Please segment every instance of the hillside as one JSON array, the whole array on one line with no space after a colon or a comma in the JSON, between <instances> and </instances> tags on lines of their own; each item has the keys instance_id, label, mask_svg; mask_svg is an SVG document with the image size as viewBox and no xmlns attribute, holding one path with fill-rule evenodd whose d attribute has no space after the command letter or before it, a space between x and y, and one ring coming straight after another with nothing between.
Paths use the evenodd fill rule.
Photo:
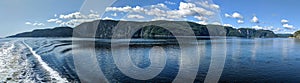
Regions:
<instances>
[{"instance_id":1,"label":"hillside","mask_svg":"<svg viewBox=\"0 0 300 83\"><path fill-rule=\"evenodd\" d=\"M296 31L293 35L293 37L300 39L300 31Z\"/></svg>"},{"instance_id":2,"label":"hillside","mask_svg":"<svg viewBox=\"0 0 300 83\"><path fill-rule=\"evenodd\" d=\"M57 28L49 29L40 29L34 30L31 32L26 32L10 36L9 37L9 38L18 37L72 37L73 29L74 28L68 27L55 27Z\"/></svg>"},{"instance_id":3,"label":"hillside","mask_svg":"<svg viewBox=\"0 0 300 83\"><path fill-rule=\"evenodd\" d=\"M125 21L103 20L99 20L97 21L90 22L88 23L84 23L76 27L74 31L76 33L76 37L93 37L94 33L96 38L104 38L108 39L112 38L112 36L113 32L117 32L113 30L118 28L118 34L114 34L121 38L129 35L134 33L135 34L130 37L137 38L159 38L163 37L168 38L173 37L173 33L179 33L179 37L182 34L183 37L186 31L187 33L187 28L191 28L196 36L231 36L235 37L256 38L269 38L278 37L272 31L268 30L258 30L247 28L243 28L237 29L230 27L226 27L218 25L203 25L196 23L192 22L180 21L161 21L141 22ZM173 31L172 33L169 31L171 30ZM165 29L166 28L170 30Z\"/></svg>"},{"instance_id":4,"label":"hillside","mask_svg":"<svg viewBox=\"0 0 300 83\"><path fill-rule=\"evenodd\" d=\"M269 30L258 30L247 28L241 28L237 29L230 27L226 27L218 25L203 25L192 22L182 21L159 21L143 22L125 21L103 20L98 20L96 21L84 23L74 28L75 29L68 27L58 27L51 29L41 29L30 32L21 33L16 35L10 36L8 37L73 37L71 36L87 38L88 37L94 37L99 38L108 39L112 38L114 32L117 32L117 34L115 33L116 37L120 38L129 37L129 36L135 38L170 38L174 37L173 33L179 36L186 36L185 32L187 32L189 27L190 28L191 28L196 36L231 36L235 37L256 38L271 38L276 37L278 36L271 31ZM74 30L75 35L72 35ZM170 31L171 29L172 33Z\"/></svg>"}]
</instances>

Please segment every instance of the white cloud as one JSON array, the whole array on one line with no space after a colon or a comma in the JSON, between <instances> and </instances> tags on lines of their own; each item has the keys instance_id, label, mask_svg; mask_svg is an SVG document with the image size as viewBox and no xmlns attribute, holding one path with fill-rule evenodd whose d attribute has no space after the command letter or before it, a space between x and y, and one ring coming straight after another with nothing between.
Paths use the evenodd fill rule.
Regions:
<instances>
[{"instance_id":1,"label":"white cloud","mask_svg":"<svg viewBox=\"0 0 300 83\"><path fill-rule=\"evenodd\" d=\"M117 13L114 13L110 15L116 17L117 15Z\"/></svg>"},{"instance_id":2,"label":"white cloud","mask_svg":"<svg viewBox=\"0 0 300 83\"><path fill-rule=\"evenodd\" d=\"M203 7L215 10L217 10L221 7L220 6L215 4L211 4L207 1L199 1L194 3L201 5Z\"/></svg>"},{"instance_id":3,"label":"white cloud","mask_svg":"<svg viewBox=\"0 0 300 83\"><path fill-rule=\"evenodd\" d=\"M194 18L196 18L198 20L203 21L207 20L207 18L202 16L194 16Z\"/></svg>"},{"instance_id":4,"label":"white cloud","mask_svg":"<svg viewBox=\"0 0 300 83\"><path fill-rule=\"evenodd\" d=\"M69 22L63 22L58 25L60 26L67 26L74 25Z\"/></svg>"},{"instance_id":5,"label":"white cloud","mask_svg":"<svg viewBox=\"0 0 300 83\"><path fill-rule=\"evenodd\" d=\"M160 4L152 5L151 4L151 8L168 8L165 4L159 3Z\"/></svg>"},{"instance_id":6,"label":"white cloud","mask_svg":"<svg viewBox=\"0 0 300 83\"><path fill-rule=\"evenodd\" d=\"M289 29L293 29L295 27L293 25L285 24L283 24L283 27Z\"/></svg>"},{"instance_id":7,"label":"white cloud","mask_svg":"<svg viewBox=\"0 0 300 83\"><path fill-rule=\"evenodd\" d=\"M205 21L200 21L196 23L200 24L207 25L207 22Z\"/></svg>"},{"instance_id":8,"label":"white cloud","mask_svg":"<svg viewBox=\"0 0 300 83\"><path fill-rule=\"evenodd\" d=\"M254 16L251 21L251 22L255 23L259 23L259 19L255 16Z\"/></svg>"},{"instance_id":9,"label":"white cloud","mask_svg":"<svg viewBox=\"0 0 300 83\"><path fill-rule=\"evenodd\" d=\"M58 21L54 22L58 24L64 22L61 20L56 20Z\"/></svg>"},{"instance_id":10,"label":"white cloud","mask_svg":"<svg viewBox=\"0 0 300 83\"><path fill-rule=\"evenodd\" d=\"M63 21L58 18L54 18L56 19L51 19L47 20L47 22L52 23L54 23L59 24L63 22Z\"/></svg>"},{"instance_id":11,"label":"white cloud","mask_svg":"<svg viewBox=\"0 0 300 83\"><path fill-rule=\"evenodd\" d=\"M99 20L100 18L100 14L99 14L96 12L92 10L89 10L91 11L87 14L83 14L80 12L76 12L68 14L62 14L53 19L46 20L48 21L46 22L51 22L52 24L52 22L60 25L61 26L69 26L74 27L82 23L86 22L90 22L95 20Z\"/></svg>"},{"instance_id":12,"label":"white cloud","mask_svg":"<svg viewBox=\"0 0 300 83\"><path fill-rule=\"evenodd\" d=\"M289 22L288 20L284 19L282 19L281 22L283 24L285 24Z\"/></svg>"},{"instance_id":13,"label":"white cloud","mask_svg":"<svg viewBox=\"0 0 300 83\"><path fill-rule=\"evenodd\" d=\"M293 29L296 28L292 25L290 25L288 20L284 19L281 20L282 26L283 27L287 29Z\"/></svg>"},{"instance_id":14,"label":"white cloud","mask_svg":"<svg viewBox=\"0 0 300 83\"><path fill-rule=\"evenodd\" d=\"M169 1L165 1L164 3L172 5L175 5L177 3Z\"/></svg>"},{"instance_id":15,"label":"white cloud","mask_svg":"<svg viewBox=\"0 0 300 83\"><path fill-rule=\"evenodd\" d=\"M33 23L29 22L25 22L26 25L31 25Z\"/></svg>"},{"instance_id":16,"label":"white cloud","mask_svg":"<svg viewBox=\"0 0 300 83\"><path fill-rule=\"evenodd\" d=\"M60 15L59 18L62 19L76 19L83 18L83 17L80 12L77 12L73 13L65 15Z\"/></svg>"},{"instance_id":17,"label":"white cloud","mask_svg":"<svg viewBox=\"0 0 300 83\"><path fill-rule=\"evenodd\" d=\"M283 30L280 28L276 28L271 30L274 31L276 33L280 32L281 31Z\"/></svg>"},{"instance_id":18,"label":"white cloud","mask_svg":"<svg viewBox=\"0 0 300 83\"><path fill-rule=\"evenodd\" d=\"M134 7L126 6L124 7L108 7L107 6L106 11L111 11L124 12L144 12L145 10L145 9L139 6Z\"/></svg>"},{"instance_id":19,"label":"white cloud","mask_svg":"<svg viewBox=\"0 0 300 83\"><path fill-rule=\"evenodd\" d=\"M59 24L61 26L72 26L73 27L85 22L90 22L95 20L92 19L73 19L59 23L56 24Z\"/></svg>"},{"instance_id":20,"label":"white cloud","mask_svg":"<svg viewBox=\"0 0 300 83\"><path fill-rule=\"evenodd\" d=\"M245 22L242 20L237 20L237 23L242 24Z\"/></svg>"},{"instance_id":21,"label":"white cloud","mask_svg":"<svg viewBox=\"0 0 300 83\"><path fill-rule=\"evenodd\" d=\"M225 13L225 17L228 18L233 18L237 20L237 23L242 24L244 23L244 19L242 18L244 18L240 13L236 12L235 12L231 15L227 13Z\"/></svg>"},{"instance_id":22,"label":"white cloud","mask_svg":"<svg viewBox=\"0 0 300 83\"><path fill-rule=\"evenodd\" d=\"M180 2L179 10L174 10L166 11L167 18L183 18L189 16L201 15L204 16L211 16L215 14L214 12L207 10L201 7L197 7L196 4L190 3Z\"/></svg>"},{"instance_id":23,"label":"white cloud","mask_svg":"<svg viewBox=\"0 0 300 83\"><path fill-rule=\"evenodd\" d=\"M230 17L232 16L227 13L225 13L225 17L228 18L232 18Z\"/></svg>"},{"instance_id":24,"label":"white cloud","mask_svg":"<svg viewBox=\"0 0 300 83\"><path fill-rule=\"evenodd\" d=\"M219 9L221 7L219 5L213 4L212 3L211 8L215 9Z\"/></svg>"},{"instance_id":25,"label":"white cloud","mask_svg":"<svg viewBox=\"0 0 300 83\"><path fill-rule=\"evenodd\" d=\"M211 24L217 25L221 25L221 23L219 22L212 22Z\"/></svg>"},{"instance_id":26,"label":"white cloud","mask_svg":"<svg viewBox=\"0 0 300 83\"><path fill-rule=\"evenodd\" d=\"M237 12L234 12L232 15L233 18L239 19L243 19L243 16Z\"/></svg>"},{"instance_id":27,"label":"white cloud","mask_svg":"<svg viewBox=\"0 0 300 83\"><path fill-rule=\"evenodd\" d=\"M45 26L45 24L44 23L34 22L35 23L29 22L25 22L26 25L37 26L37 27L41 26Z\"/></svg>"},{"instance_id":28,"label":"white cloud","mask_svg":"<svg viewBox=\"0 0 300 83\"><path fill-rule=\"evenodd\" d=\"M174 20L185 19L188 17L193 17L198 20L194 20L196 21L201 21L197 23L205 24L209 23L213 23L216 21L209 21L207 20L211 20L212 17L215 17L211 15L216 15L216 11L215 10L220 8L218 5L214 4L210 4L207 2L196 3L182 2L179 3L178 9L169 9L166 4L177 4L169 1L165 1L165 5L164 3L160 3L155 5L151 5L146 7L135 6L133 7L129 6L119 7L107 7L106 10L108 12L112 12L110 16L110 17L100 18L99 14L96 12L91 10L89 14L84 14L80 12L76 12L68 14L55 15L56 18L50 19L46 21L49 22L53 22L61 25L62 26L76 26L84 22L88 22L101 19L107 20L111 20L114 18L110 18L118 16L119 11L122 15L123 12L126 15L124 20L126 20L126 18L141 19L145 18L147 20Z\"/></svg>"},{"instance_id":29,"label":"white cloud","mask_svg":"<svg viewBox=\"0 0 300 83\"><path fill-rule=\"evenodd\" d=\"M175 21L173 20L175 19L171 19L163 17L156 17L150 21L163 20Z\"/></svg>"},{"instance_id":30,"label":"white cloud","mask_svg":"<svg viewBox=\"0 0 300 83\"><path fill-rule=\"evenodd\" d=\"M143 8L139 6L133 7L128 6L122 7L108 7L107 6L106 11L116 12L120 12L131 13L142 15L145 17L150 17L152 18L148 18L151 20L159 18L160 20L161 18L168 19L184 19L187 17L201 16L208 17L216 14L214 13L216 12L205 9L202 7L196 4L192 3L180 2L179 5L178 9L172 10L168 8L165 4L160 3L155 5L151 5L150 8ZM213 5L209 5L215 8L219 6Z\"/></svg>"},{"instance_id":31,"label":"white cloud","mask_svg":"<svg viewBox=\"0 0 300 83\"><path fill-rule=\"evenodd\" d=\"M200 7L196 7L192 9L193 11L199 14L210 16L211 16L216 13L213 12Z\"/></svg>"},{"instance_id":32,"label":"white cloud","mask_svg":"<svg viewBox=\"0 0 300 83\"><path fill-rule=\"evenodd\" d=\"M79 12L75 12L70 14L64 15L60 15L59 18L62 19L90 19L99 18L100 16L97 12L91 11L90 14L86 15L82 14Z\"/></svg>"},{"instance_id":33,"label":"white cloud","mask_svg":"<svg viewBox=\"0 0 300 83\"><path fill-rule=\"evenodd\" d=\"M223 26L232 27L234 26L230 24L223 24Z\"/></svg>"},{"instance_id":34,"label":"white cloud","mask_svg":"<svg viewBox=\"0 0 300 83\"><path fill-rule=\"evenodd\" d=\"M83 18L86 19L96 19L100 18L100 14L96 13L91 13L86 16L88 18Z\"/></svg>"},{"instance_id":35,"label":"white cloud","mask_svg":"<svg viewBox=\"0 0 300 83\"><path fill-rule=\"evenodd\" d=\"M47 20L47 22L55 22L59 20L60 19L51 19Z\"/></svg>"},{"instance_id":36,"label":"white cloud","mask_svg":"<svg viewBox=\"0 0 300 83\"><path fill-rule=\"evenodd\" d=\"M148 15L160 17L164 17L167 16L166 13L167 12L163 10L158 8L154 8L149 10L147 10L149 11L145 13Z\"/></svg>"},{"instance_id":37,"label":"white cloud","mask_svg":"<svg viewBox=\"0 0 300 83\"><path fill-rule=\"evenodd\" d=\"M36 26L45 26L45 24L43 23L34 23L31 25Z\"/></svg>"},{"instance_id":38,"label":"white cloud","mask_svg":"<svg viewBox=\"0 0 300 83\"><path fill-rule=\"evenodd\" d=\"M101 19L105 20L112 20L114 18L106 17Z\"/></svg>"},{"instance_id":39,"label":"white cloud","mask_svg":"<svg viewBox=\"0 0 300 83\"><path fill-rule=\"evenodd\" d=\"M141 19L146 17L139 15L138 15L128 15L127 18L132 18Z\"/></svg>"},{"instance_id":40,"label":"white cloud","mask_svg":"<svg viewBox=\"0 0 300 83\"><path fill-rule=\"evenodd\" d=\"M263 29L263 27L259 26L255 25L257 26L252 26L252 28L257 29Z\"/></svg>"},{"instance_id":41,"label":"white cloud","mask_svg":"<svg viewBox=\"0 0 300 83\"><path fill-rule=\"evenodd\" d=\"M198 6L195 4L191 3L187 3L181 2L179 8L181 10L177 11L179 13L183 11L188 12L190 12L190 14L186 13L186 15L190 15L196 13L204 15L210 16L214 14L214 12L207 10L200 6ZM184 11L187 10L189 11Z\"/></svg>"},{"instance_id":42,"label":"white cloud","mask_svg":"<svg viewBox=\"0 0 300 83\"><path fill-rule=\"evenodd\" d=\"M196 7L196 5L192 3L190 3L180 2L179 8L180 10L192 8Z\"/></svg>"}]
</instances>

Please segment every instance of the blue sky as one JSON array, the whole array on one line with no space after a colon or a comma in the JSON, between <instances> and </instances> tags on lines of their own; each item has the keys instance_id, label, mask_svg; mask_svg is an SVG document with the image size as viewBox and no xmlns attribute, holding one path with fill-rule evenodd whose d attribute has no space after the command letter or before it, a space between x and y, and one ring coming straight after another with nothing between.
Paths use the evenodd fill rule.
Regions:
<instances>
[{"instance_id":1,"label":"blue sky","mask_svg":"<svg viewBox=\"0 0 300 83\"><path fill-rule=\"evenodd\" d=\"M272 26L275 28L279 28L285 30L283 31L278 31L282 33L287 32L292 32L296 30L298 30L300 19L299 15L300 11L296 8L299 8L300 1L298 0L250 0L252 1L246 0L214 0L215 4L217 4L221 6L222 15L223 19L222 19L224 24L231 24L237 27L246 27L258 25L264 27L268 27ZM242 15L244 16L245 22L246 23L240 24L239 24L233 21L234 19L223 18L225 17L224 13L232 13L234 12L238 12ZM251 21L253 15L257 16L260 22L259 24L249 22ZM293 25L293 29L290 30L283 27L283 24L288 25ZM282 24L281 21L284 19L290 22L287 23Z\"/></svg>"},{"instance_id":2,"label":"blue sky","mask_svg":"<svg viewBox=\"0 0 300 83\"><path fill-rule=\"evenodd\" d=\"M246 27L251 28L272 30L277 33L291 33L299 29L300 25L300 11L296 9L299 8L300 1L296 0L233 0L166 0L168 1L160 0L117 0L112 6L107 9L102 6L96 6L93 4L84 4L85 0L1 0L0 5L0 24L1 26L0 37L3 37L26 31L30 31L36 29L50 28L60 26L75 26L83 22L99 19L113 19L130 20L141 21L148 20L146 21L157 20L186 20L204 24L217 24L236 27L234 28ZM101 18L101 11L85 9L81 8L87 6L101 9L106 9L106 13ZM79 11L86 10L90 12L79 12ZM99 2L99 5L104 4L104 2ZM165 13L159 13L159 10ZM92 1L93 0L88 0L85 2ZM157 11L153 10L157 8Z\"/></svg>"}]
</instances>

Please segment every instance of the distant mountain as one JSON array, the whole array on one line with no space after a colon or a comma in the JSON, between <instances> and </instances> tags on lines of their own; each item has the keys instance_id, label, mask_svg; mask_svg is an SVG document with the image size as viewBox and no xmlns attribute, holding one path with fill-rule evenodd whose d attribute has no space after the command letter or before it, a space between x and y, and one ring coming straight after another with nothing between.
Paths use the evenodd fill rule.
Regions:
<instances>
[{"instance_id":1,"label":"distant mountain","mask_svg":"<svg viewBox=\"0 0 300 83\"><path fill-rule=\"evenodd\" d=\"M49 29L40 29L34 30L31 32L26 32L10 36L7 38L22 37L72 37L73 32L73 28L69 27L55 27L57 28Z\"/></svg>"},{"instance_id":2,"label":"distant mountain","mask_svg":"<svg viewBox=\"0 0 300 83\"><path fill-rule=\"evenodd\" d=\"M282 38L286 38L293 37L293 34L277 34L276 33L277 37Z\"/></svg>"},{"instance_id":3,"label":"distant mountain","mask_svg":"<svg viewBox=\"0 0 300 83\"><path fill-rule=\"evenodd\" d=\"M58 27L51 29L41 29L30 32L21 33L16 35L10 36L8 37L73 37L71 36L80 37L84 37L82 38L90 37L103 38L108 39L112 38L113 32L117 32L117 34L114 34L116 38L122 38L126 36L130 36L134 38L172 38L175 36L172 34L176 34L179 36L186 36L184 32L187 32L187 28L191 28L196 36L230 36L234 37L257 38L271 38L276 37L278 36L271 31L269 30L257 30L248 28L244 28L236 29L231 27L216 25L202 25L197 23L184 21L160 21L142 22L126 21L104 20L98 20L96 21L83 23L80 25L74 28L75 29L68 27ZM113 30L118 29L118 32ZM72 35L74 31L75 35ZM171 30L164 29L167 28ZM172 30L172 33L169 31ZM132 34L134 35L129 35Z\"/></svg>"}]
</instances>

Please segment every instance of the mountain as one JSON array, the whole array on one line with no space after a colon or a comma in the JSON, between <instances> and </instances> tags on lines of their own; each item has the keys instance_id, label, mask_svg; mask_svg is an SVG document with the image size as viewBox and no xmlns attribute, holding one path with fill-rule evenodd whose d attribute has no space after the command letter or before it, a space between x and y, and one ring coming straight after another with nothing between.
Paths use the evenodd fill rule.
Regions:
<instances>
[{"instance_id":1,"label":"mountain","mask_svg":"<svg viewBox=\"0 0 300 83\"><path fill-rule=\"evenodd\" d=\"M57 28L49 29L40 29L34 30L31 32L26 32L10 36L7 38L22 37L72 37L73 29L74 28L68 27L55 27Z\"/></svg>"},{"instance_id":2,"label":"mountain","mask_svg":"<svg viewBox=\"0 0 300 83\"><path fill-rule=\"evenodd\" d=\"M277 34L276 33L277 37L282 38L286 38L293 37L293 34Z\"/></svg>"},{"instance_id":3,"label":"mountain","mask_svg":"<svg viewBox=\"0 0 300 83\"><path fill-rule=\"evenodd\" d=\"M300 30L298 31L296 31L293 35L293 37L300 39Z\"/></svg>"},{"instance_id":4,"label":"mountain","mask_svg":"<svg viewBox=\"0 0 300 83\"><path fill-rule=\"evenodd\" d=\"M204 25L192 22L182 21L156 21L144 22L126 21L104 20L95 20L97 21L83 23L78 26L74 28L66 27L59 27L51 29L45 29L35 30L31 32L27 32L18 34L17 35L9 36L10 37L73 37L81 37L85 38L89 37L93 37L105 39L111 39L112 37L117 38L126 38L130 37L137 38L173 38L174 34L178 36L193 36L193 34L189 34L190 30L196 35L194 36L230 36L234 37L257 38L271 38L276 37L278 36L271 31L269 30L258 30L247 28L243 28L237 29L230 27L223 26L217 25Z\"/></svg>"},{"instance_id":5,"label":"mountain","mask_svg":"<svg viewBox=\"0 0 300 83\"><path fill-rule=\"evenodd\" d=\"M91 22L85 23L84 23L78 26L74 29L75 34L76 32L76 37L92 37L109 39L112 38L114 31L115 38L126 38L130 37L137 38L171 38L175 36L172 34L177 34L177 36L182 36L191 35L186 33L187 31L188 33L188 28L192 29L196 37L197 36L231 36L235 37L256 38L269 38L278 37L272 31L268 30L258 30L247 28L243 28L237 29L230 27L223 26L217 25L204 25L192 22L182 21L158 21L144 22L126 21L104 20L99 20Z\"/></svg>"},{"instance_id":6,"label":"mountain","mask_svg":"<svg viewBox=\"0 0 300 83\"><path fill-rule=\"evenodd\" d=\"M226 36L235 36L240 37L255 38L270 38L277 37L277 35L273 32L269 30L257 30L249 28L238 28L240 29L235 29L231 30L227 33L230 33Z\"/></svg>"}]
</instances>

